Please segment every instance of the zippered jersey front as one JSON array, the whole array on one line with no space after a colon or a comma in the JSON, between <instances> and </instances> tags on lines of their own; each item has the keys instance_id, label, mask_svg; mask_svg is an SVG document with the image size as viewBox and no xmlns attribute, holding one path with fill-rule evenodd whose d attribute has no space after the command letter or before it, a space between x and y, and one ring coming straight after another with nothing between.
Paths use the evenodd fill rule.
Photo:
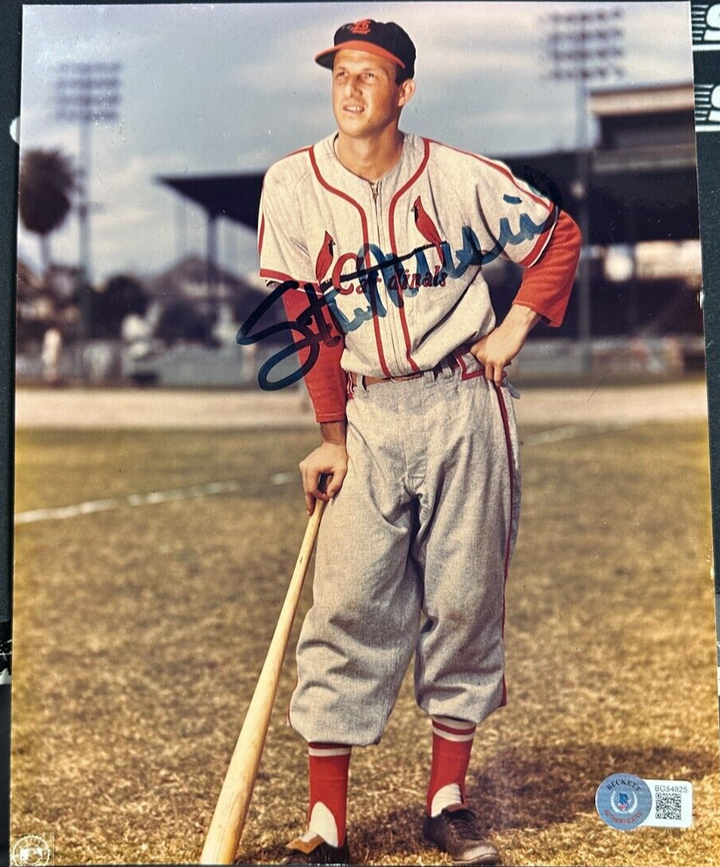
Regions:
<instances>
[{"instance_id":1,"label":"zippered jersey front","mask_svg":"<svg viewBox=\"0 0 720 867\"><path fill-rule=\"evenodd\" d=\"M398 376L429 368L462 345L474 342L495 327L495 317L481 265L501 255L528 268L540 257L553 231L559 213L552 202L515 177L504 163L460 151L412 134L405 134L401 156L396 165L374 184L355 175L341 164L333 150L334 133L310 148L302 149L275 163L266 173L261 201L259 235L261 275L269 281L297 280L302 286L310 282L322 294L346 341L340 365L346 370L378 376Z\"/></svg>"},{"instance_id":2,"label":"zippered jersey front","mask_svg":"<svg viewBox=\"0 0 720 867\"><path fill-rule=\"evenodd\" d=\"M389 336L393 352L393 365L388 365L389 369L399 370L403 365L398 349L398 335L396 327L400 316L395 314L386 288L381 280L378 285L378 289L381 293L381 301L388 313L385 319L386 326L385 330ZM382 250L387 249L386 239L383 234L383 226L382 189L383 181L381 179L375 182L369 182L373 200L373 207L378 248ZM383 286L384 293L380 290ZM381 335L383 330L381 326Z\"/></svg>"}]
</instances>

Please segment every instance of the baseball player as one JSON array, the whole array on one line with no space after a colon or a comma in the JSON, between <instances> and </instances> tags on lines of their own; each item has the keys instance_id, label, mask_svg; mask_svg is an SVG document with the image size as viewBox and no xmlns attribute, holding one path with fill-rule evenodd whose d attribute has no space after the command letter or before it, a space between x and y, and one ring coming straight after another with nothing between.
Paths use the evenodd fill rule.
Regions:
<instances>
[{"instance_id":1,"label":"baseball player","mask_svg":"<svg viewBox=\"0 0 720 867\"><path fill-rule=\"evenodd\" d=\"M415 46L400 26L366 19L340 26L331 47L314 58L332 74L332 103L338 131L276 162L265 175L259 224L260 273L270 285L281 286L288 321L298 329L313 326L317 341L297 346L301 363L318 353L305 378L323 441L300 465L308 514L318 498L327 502L317 544L313 604L304 621L297 647L298 680L288 710L288 723L309 743L309 800L306 832L290 843L286 863L351 863L345 819L351 747L379 743L413 653L416 701L431 720L432 754L422 835L461 864L499 864L499 852L481 833L465 796L465 781L476 725L506 702L504 659L505 582L518 528L520 501L519 440L506 370L537 321L561 325L572 286L582 240L574 220L499 162L399 130L400 114L414 94ZM482 267L500 255L524 267L523 279L507 317L497 324ZM326 492L318 486L322 473L329 479Z\"/></svg>"}]
</instances>

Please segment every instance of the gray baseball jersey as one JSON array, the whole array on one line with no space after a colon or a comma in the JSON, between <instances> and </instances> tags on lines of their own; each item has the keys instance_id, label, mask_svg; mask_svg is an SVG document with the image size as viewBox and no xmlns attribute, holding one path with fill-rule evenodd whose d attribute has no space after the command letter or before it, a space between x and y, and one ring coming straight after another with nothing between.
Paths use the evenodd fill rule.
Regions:
<instances>
[{"instance_id":1,"label":"gray baseball jersey","mask_svg":"<svg viewBox=\"0 0 720 867\"><path fill-rule=\"evenodd\" d=\"M323 295L346 339L341 364L343 370L377 376L398 376L429 369L452 352L479 339L496 325L482 266L500 255L527 268L539 259L551 236L560 212L553 202L514 176L506 164L405 132L401 158L376 184L360 178L344 167L334 153L335 132L312 147L304 148L276 162L265 175L259 222L260 275L269 282L295 280L313 284ZM478 365L469 351L457 355L464 368Z\"/></svg>"}]
</instances>

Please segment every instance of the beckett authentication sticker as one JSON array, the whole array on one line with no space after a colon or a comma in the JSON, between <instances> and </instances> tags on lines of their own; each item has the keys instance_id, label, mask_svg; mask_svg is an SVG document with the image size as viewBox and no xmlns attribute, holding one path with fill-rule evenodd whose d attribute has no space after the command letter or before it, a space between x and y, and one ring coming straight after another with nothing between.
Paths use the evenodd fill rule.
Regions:
<instances>
[{"instance_id":1,"label":"beckett authentication sticker","mask_svg":"<svg viewBox=\"0 0 720 867\"><path fill-rule=\"evenodd\" d=\"M608 825L622 831L634 830L641 826L652 827L687 828L692 825L692 784L686 781L660 780L645 780L631 774L616 773L606 778L598 788L595 801L598 814Z\"/></svg>"},{"instance_id":2,"label":"beckett authentication sticker","mask_svg":"<svg viewBox=\"0 0 720 867\"><path fill-rule=\"evenodd\" d=\"M692 824L693 791L691 782L677 780L654 780L648 779L644 781L649 787L653 797L653 808L650 816L644 824L648 826L674 828L689 828Z\"/></svg>"},{"instance_id":3,"label":"beckett authentication sticker","mask_svg":"<svg viewBox=\"0 0 720 867\"><path fill-rule=\"evenodd\" d=\"M633 830L640 826L650 815L652 808L652 795L648 786L644 780L631 774L618 773L607 777L598 788L596 795L596 807L602 819L609 825L620 830L627 831Z\"/></svg>"}]
</instances>

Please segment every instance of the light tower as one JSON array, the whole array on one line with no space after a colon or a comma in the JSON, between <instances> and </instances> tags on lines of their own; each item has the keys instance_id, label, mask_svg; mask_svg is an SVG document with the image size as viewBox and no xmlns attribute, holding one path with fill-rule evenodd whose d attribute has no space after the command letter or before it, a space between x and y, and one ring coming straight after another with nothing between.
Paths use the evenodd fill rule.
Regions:
<instances>
[{"instance_id":1,"label":"light tower","mask_svg":"<svg viewBox=\"0 0 720 867\"><path fill-rule=\"evenodd\" d=\"M90 199L91 155L91 132L94 125L117 120L120 101L120 71L123 65L118 62L64 62L57 67L55 98L55 119L62 121L78 122L80 135L78 164L77 207L79 223L79 253L81 313L80 356L82 360L84 345L89 336L89 299L88 292L93 280L91 249L90 213L98 207Z\"/></svg>"},{"instance_id":2,"label":"light tower","mask_svg":"<svg viewBox=\"0 0 720 867\"><path fill-rule=\"evenodd\" d=\"M547 77L557 80L576 81L577 160L576 177L572 187L573 196L578 200L579 225L584 239L579 268L579 287L577 328L584 371L589 371L591 363L591 317L589 215L588 193L592 144L588 134L588 83L594 80L621 77L625 73L619 59L624 55L623 45L622 8L616 7L586 8L573 11L550 13L543 22L549 29L544 41L544 57L552 64Z\"/></svg>"}]
</instances>

